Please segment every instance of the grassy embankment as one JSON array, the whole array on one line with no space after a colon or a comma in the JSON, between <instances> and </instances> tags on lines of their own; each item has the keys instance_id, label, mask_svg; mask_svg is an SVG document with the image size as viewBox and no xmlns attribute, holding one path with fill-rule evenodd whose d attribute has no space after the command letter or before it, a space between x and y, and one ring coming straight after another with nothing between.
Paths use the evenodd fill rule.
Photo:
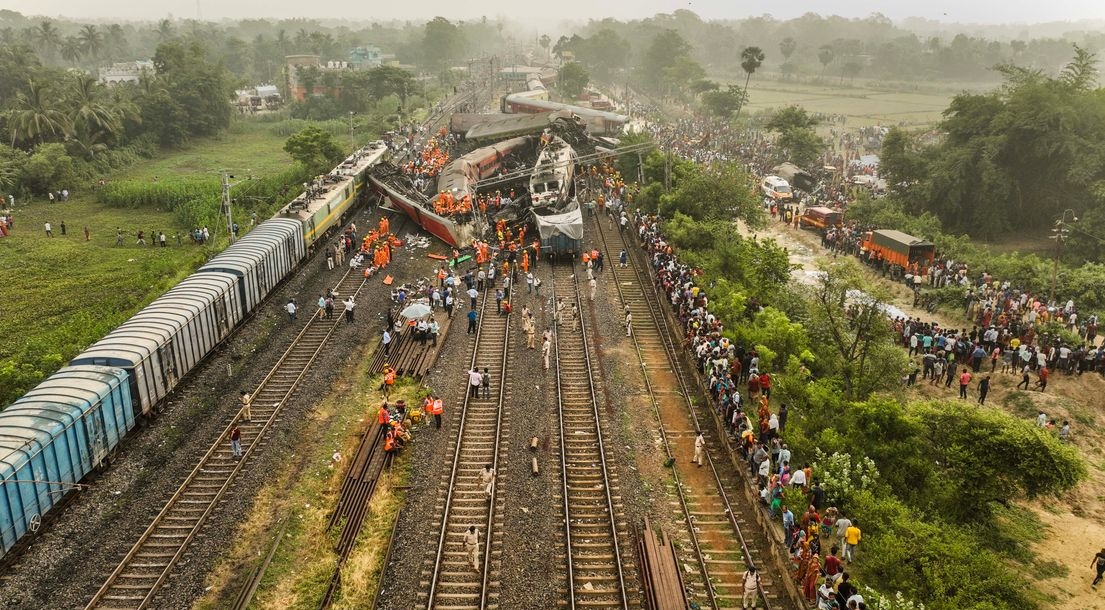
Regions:
<instances>
[{"instance_id":1,"label":"grassy embankment","mask_svg":"<svg viewBox=\"0 0 1105 610\"><path fill-rule=\"evenodd\" d=\"M209 593L195 605L197 610L213 610L226 607L244 586L251 572L271 550L273 533L287 520L288 526L250 606L261 610L316 609L326 590L337 558L334 548L341 530L326 531L328 520L338 498L346 468L353 459L363 431L375 432L374 413L383 396L377 390L381 377L369 374L370 353L354 359L340 385L312 411L311 417L303 424L298 445L290 449L284 467L272 474L270 483L258 493L250 514L232 538L236 542L208 579ZM409 471L407 461L401 457L379 483L355 547L342 570L342 589L332 608L342 610L369 608L373 600L395 515L403 504ZM399 383L391 398L418 405L420 388L407 380ZM337 465L332 458L336 450L343 456Z\"/></svg>"}]
</instances>

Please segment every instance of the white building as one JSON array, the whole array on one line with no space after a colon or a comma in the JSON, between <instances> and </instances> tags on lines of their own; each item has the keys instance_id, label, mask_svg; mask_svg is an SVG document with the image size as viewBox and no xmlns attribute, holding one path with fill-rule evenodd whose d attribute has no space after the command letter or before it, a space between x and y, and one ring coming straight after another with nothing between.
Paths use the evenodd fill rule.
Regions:
<instances>
[{"instance_id":1,"label":"white building","mask_svg":"<svg viewBox=\"0 0 1105 610\"><path fill-rule=\"evenodd\" d=\"M153 62L149 60L138 60L129 62L118 62L109 67L99 68L99 81L104 84L113 85L121 83L137 83L143 73L147 73L153 74L155 70Z\"/></svg>"}]
</instances>

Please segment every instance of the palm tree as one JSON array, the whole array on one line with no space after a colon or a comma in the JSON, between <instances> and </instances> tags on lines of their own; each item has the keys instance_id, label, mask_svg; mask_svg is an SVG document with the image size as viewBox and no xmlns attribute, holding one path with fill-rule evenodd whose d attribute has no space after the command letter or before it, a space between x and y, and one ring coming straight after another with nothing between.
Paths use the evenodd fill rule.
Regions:
<instances>
[{"instance_id":1,"label":"palm tree","mask_svg":"<svg viewBox=\"0 0 1105 610\"><path fill-rule=\"evenodd\" d=\"M47 87L29 79L27 89L17 95L10 115L9 126L11 134L11 144L13 148L17 142L30 141L43 142L47 135L61 137L70 133L70 123L65 114L55 106L54 101Z\"/></svg>"},{"instance_id":2,"label":"palm tree","mask_svg":"<svg viewBox=\"0 0 1105 610\"><path fill-rule=\"evenodd\" d=\"M74 133L88 134L93 133L102 133L106 137L116 135L120 127L119 114L109 105L102 102L102 86L92 77L86 74L75 74L70 81L69 105L72 109L69 118Z\"/></svg>"},{"instance_id":3,"label":"palm tree","mask_svg":"<svg viewBox=\"0 0 1105 610\"><path fill-rule=\"evenodd\" d=\"M44 19L37 28L38 45L45 55L53 57L60 47L62 43L62 38L58 30L51 20Z\"/></svg>"},{"instance_id":4,"label":"palm tree","mask_svg":"<svg viewBox=\"0 0 1105 610\"><path fill-rule=\"evenodd\" d=\"M744 87L744 95L734 115L734 119L739 116L744 101L748 98L748 87L751 75L761 66L765 58L764 52L758 47L755 46L745 47L741 54L741 67L746 73L746 81Z\"/></svg>"},{"instance_id":5,"label":"palm tree","mask_svg":"<svg viewBox=\"0 0 1105 610\"><path fill-rule=\"evenodd\" d=\"M99 31L95 25L89 24L82 26L78 35L83 54L96 58L102 50L104 41L103 34Z\"/></svg>"},{"instance_id":6,"label":"palm tree","mask_svg":"<svg viewBox=\"0 0 1105 610\"><path fill-rule=\"evenodd\" d=\"M62 58L74 64L78 62L83 55L81 43L75 36L69 36L64 39L61 45L60 51Z\"/></svg>"},{"instance_id":7,"label":"palm tree","mask_svg":"<svg viewBox=\"0 0 1105 610\"><path fill-rule=\"evenodd\" d=\"M173 37L174 35L172 22L168 19L162 19L155 30L156 35L160 41L165 41Z\"/></svg>"},{"instance_id":8,"label":"palm tree","mask_svg":"<svg viewBox=\"0 0 1105 610\"><path fill-rule=\"evenodd\" d=\"M110 60L114 60L120 57L126 56L127 46L126 35L121 25L116 23L108 25L104 37L105 46Z\"/></svg>"}]
</instances>

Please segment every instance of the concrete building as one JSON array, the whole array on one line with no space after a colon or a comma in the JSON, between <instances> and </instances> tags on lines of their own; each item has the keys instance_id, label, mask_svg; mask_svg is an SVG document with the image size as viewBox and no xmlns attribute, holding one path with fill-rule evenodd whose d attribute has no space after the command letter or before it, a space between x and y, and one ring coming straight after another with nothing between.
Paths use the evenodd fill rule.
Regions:
<instances>
[{"instance_id":1,"label":"concrete building","mask_svg":"<svg viewBox=\"0 0 1105 610\"><path fill-rule=\"evenodd\" d=\"M138 60L127 62L117 62L108 67L99 68L99 80L102 84L111 85L117 85L121 83L137 83L143 73L148 73L153 74L155 70L153 62L149 60Z\"/></svg>"}]
</instances>

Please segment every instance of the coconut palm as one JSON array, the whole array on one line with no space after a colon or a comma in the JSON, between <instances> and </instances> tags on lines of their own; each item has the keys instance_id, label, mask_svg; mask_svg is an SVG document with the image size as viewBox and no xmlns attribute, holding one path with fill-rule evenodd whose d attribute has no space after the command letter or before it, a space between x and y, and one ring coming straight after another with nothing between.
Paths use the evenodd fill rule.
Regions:
<instances>
[{"instance_id":1,"label":"coconut palm","mask_svg":"<svg viewBox=\"0 0 1105 610\"><path fill-rule=\"evenodd\" d=\"M36 141L41 143L49 136L62 137L70 133L70 125L68 117L57 108L51 93L47 87L33 80L29 80L27 88L16 96L9 122L12 147L18 142L27 142Z\"/></svg>"},{"instance_id":2,"label":"coconut palm","mask_svg":"<svg viewBox=\"0 0 1105 610\"><path fill-rule=\"evenodd\" d=\"M157 36L160 41L166 41L174 36L173 25L169 19L162 19L155 30Z\"/></svg>"},{"instance_id":3,"label":"coconut palm","mask_svg":"<svg viewBox=\"0 0 1105 610\"><path fill-rule=\"evenodd\" d=\"M52 20L45 19L35 28L37 37L37 45L45 55L52 57L57 53L62 43L62 37Z\"/></svg>"},{"instance_id":4,"label":"coconut palm","mask_svg":"<svg viewBox=\"0 0 1105 610\"><path fill-rule=\"evenodd\" d=\"M751 75L761 66L765 58L764 52L758 47L755 46L745 47L741 54L741 67L746 73L746 81L744 87L744 96L734 115L734 118L738 117L744 102L748 97L748 87Z\"/></svg>"},{"instance_id":5,"label":"coconut palm","mask_svg":"<svg viewBox=\"0 0 1105 610\"><path fill-rule=\"evenodd\" d=\"M78 62L83 55L81 43L75 36L67 36L61 44L60 51L62 58L74 64Z\"/></svg>"},{"instance_id":6,"label":"coconut palm","mask_svg":"<svg viewBox=\"0 0 1105 610\"><path fill-rule=\"evenodd\" d=\"M118 114L114 108L103 101L103 90L101 85L92 77L86 74L74 74L69 81L69 105L72 109L69 118L69 123L73 128L72 132L86 134L103 132L104 137L114 137L120 129L120 123Z\"/></svg>"},{"instance_id":7,"label":"coconut palm","mask_svg":"<svg viewBox=\"0 0 1105 610\"><path fill-rule=\"evenodd\" d=\"M95 25L87 24L81 27L78 36L81 46L83 54L93 58L98 57L103 48L104 39L103 34L99 31Z\"/></svg>"}]
</instances>

